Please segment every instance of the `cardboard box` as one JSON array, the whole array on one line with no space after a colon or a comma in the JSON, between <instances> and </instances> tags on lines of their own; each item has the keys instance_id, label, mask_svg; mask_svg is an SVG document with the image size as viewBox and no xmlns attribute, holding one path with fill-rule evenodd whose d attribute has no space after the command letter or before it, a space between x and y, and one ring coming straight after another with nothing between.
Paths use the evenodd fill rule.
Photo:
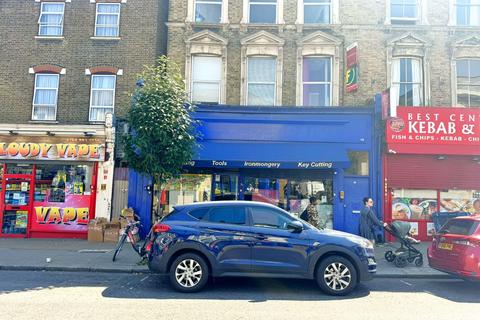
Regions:
<instances>
[{"instance_id":1,"label":"cardboard box","mask_svg":"<svg viewBox=\"0 0 480 320\"><path fill-rule=\"evenodd\" d=\"M103 242L104 240L104 226L106 219L100 218L98 219L93 219L89 221L88 228L88 241L91 242Z\"/></svg>"},{"instance_id":2,"label":"cardboard box","mask_svg":"<svg viewBox=\"0 0 480 320\"><path fill-rule=\"evenodd\" d=\"M119 236L120 224L117 222L113 222L105 224L104 233L104 242L118 242Z\"/></svg>"}]
</instances>

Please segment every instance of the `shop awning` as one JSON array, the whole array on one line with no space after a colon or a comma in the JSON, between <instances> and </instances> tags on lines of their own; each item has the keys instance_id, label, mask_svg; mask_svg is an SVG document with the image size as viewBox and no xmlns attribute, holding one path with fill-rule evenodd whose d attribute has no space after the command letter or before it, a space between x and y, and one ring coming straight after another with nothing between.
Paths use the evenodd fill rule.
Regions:
<instances>
[{"instance_id":1,"label":"shop awning","mask_svg":"<svg viewBox=\"0 0 480 320\"><path fill-rule=\"evenodd\" d=\"M349 161L346 149L342 145L330 143L280 142L267 142L247 141L243 142L225 141L216 141L214 142L200 142L196 155L191 165L197 167L254 168L283 169L320 169L343 168L349 167Z\"/></svg>"}]
</instances>

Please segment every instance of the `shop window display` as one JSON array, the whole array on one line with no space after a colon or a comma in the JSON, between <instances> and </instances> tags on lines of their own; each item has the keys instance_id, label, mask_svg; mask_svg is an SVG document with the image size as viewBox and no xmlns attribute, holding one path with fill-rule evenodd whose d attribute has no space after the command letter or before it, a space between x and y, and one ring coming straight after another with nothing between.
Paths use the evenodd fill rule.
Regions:
<instances>
[{"instance_id":1,"label":"shop window display","mask_svg":"<svg viewBox=\"0 0 480 320\"><path fill-rule=\"evenodd\" d=\"M6 172L6 174L24 174L28 175L32 174L33 170L33 165L29 164L19 163L10 163L5 167L7 167Z\"/></svg>"},{"instance_id":2,"label":"shop window display","mask_svg":"<svg viewBox=\"0 0 480 320\"><path fill-rule=\"evenodd\" d=\"M244 200L265 202L279 207L288 211L294 215L299 216L309 203L309 198L313 196L318 199L317 210L322 221L326 222L326 228L333 228L333 184L331 179L320 179L315 181L296 179L266 178L244 177Z\"/></svg>"},{"instance_id":3,"label":"shop window display","mask_svg":"<svg viewBox=\"0 0 480 320\"><path fill-rule=\"evenodd\" d=\"M211 192L212 178L210 174L183 174L178 178L169 180L161 189L156 184L154 188L155 193L153 199L153 212L154 216L163 216L172 211L174 206L198 202L210 201L211 197Z\"/></svg>"},{"instance_id":4,"label":"shop window display","mask_svg":"<svg viewBox=\"0 0 480 320\"><path fill-rule=\"evenodd\" d=\"M90 195L90 189L93 169L91 165L37 165L36 171L35 202L65 203L68 200L67 197L72 196L81 196Z\"/></svg>"},{"instance_id":5,"label":"shop window display","mask_svg":"<svg viewBox=\"0 0 480 320\"><path fill-rule=\"evenodd\" d=\"M432 220L432 214L437 211L437 190L425 190L403 189L393 189L392 210L392 219L413 220Z\"/></svg>"},{"instance_id":6,"label":"shop window display","mask_svg":"<svg viewBox=\"0 0 480 320\"><path fill-rule=\"evenodd\" d=\"M4 205L2 227L2 234L25 234L26 232L28 217L28 206L30 202L30 182L23 179L10 178L6 178L5 184Z\"/></svg>"},{"instance_id":7,"label":"shop window display","mask_svg":"<svg viewBox=\"0 0 480 320\"><path fill-rule=\"evenodd\" d=\"M449 212L453 213L458 212L467 212L470 214L480 214L480 208L477 202L480 201L480 190L445 190L440 192L440 212Z\"/></svg>"}]
</instances>

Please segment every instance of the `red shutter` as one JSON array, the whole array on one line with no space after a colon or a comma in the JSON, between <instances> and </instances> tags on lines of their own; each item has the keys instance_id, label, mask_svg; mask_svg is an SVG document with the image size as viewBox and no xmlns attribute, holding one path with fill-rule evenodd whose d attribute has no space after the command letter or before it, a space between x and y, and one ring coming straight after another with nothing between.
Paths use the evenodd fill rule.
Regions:
<instances>
[{"instance_id":1,"label":"red shutter","mask_svg":"<svg viewBox=\"0 0 480 320\"><path fill-rule=\"evenodd\" d=\"M387 183L389 187L397 188L428 189L465 189L480 190L480 167L479 160L472 156L455 156L447 155L444 160L439 160L437 155L392 155L388 154L386 158L386 171Z\"/></svg>"}]
</instances>

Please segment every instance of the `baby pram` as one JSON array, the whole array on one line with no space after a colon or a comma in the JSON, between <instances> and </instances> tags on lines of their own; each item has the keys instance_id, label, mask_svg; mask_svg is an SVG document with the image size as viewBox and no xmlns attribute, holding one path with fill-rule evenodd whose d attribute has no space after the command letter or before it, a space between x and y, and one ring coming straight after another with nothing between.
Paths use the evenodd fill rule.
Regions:
<instances>
[{"instance_id":1,"label":"baby pram","mask_svg":"<svg viewBox=\"0 0 480 320\"><path fill-rule=\"evenodd\" d=\"M390 250L385 253L385 259L389 262L394 262L395 266L401 268L405 267L409 263L414 262L417 267L423 266L423 256L421 252L414 247L414 244L418 244L420 241L410 237L410 232L411 226L409 222L399 221L395 221L388 225L385 226L385 230L396 238L401 245L402 246L395 251L390 251Z\"/></svg>"}]
</instances>

